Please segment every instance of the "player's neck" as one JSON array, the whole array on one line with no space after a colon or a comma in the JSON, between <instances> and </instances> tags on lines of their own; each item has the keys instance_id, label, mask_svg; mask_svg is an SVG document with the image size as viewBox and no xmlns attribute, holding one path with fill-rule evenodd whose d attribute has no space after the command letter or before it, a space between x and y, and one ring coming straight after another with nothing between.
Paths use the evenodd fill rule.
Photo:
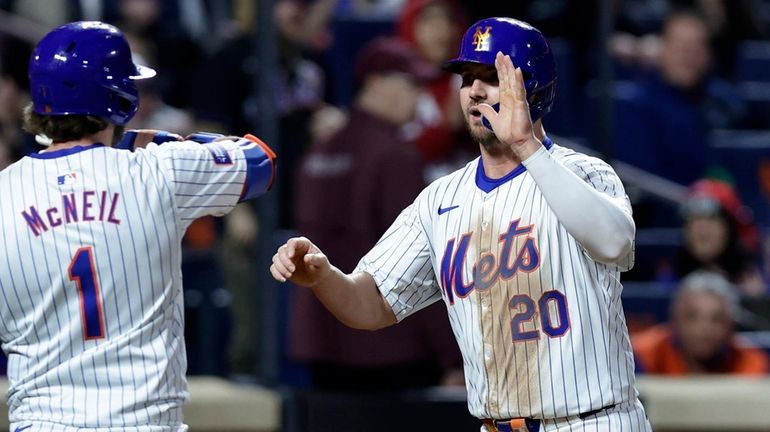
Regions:
<instances>
[{"instance_id":1,"label":"player's neck","mask_svg":"<svg viewBox=\"0 0 770 432\"><path fill-rule=\"evenodd\" d=\"M99 143L110 146L112 145L112 139L114 128L114 126L110 126L105 129L95 134L75 140L63 142L55 143L40 152L47 152L56 151L79 146L87 146Z\"/></svg>"}]
</instances>

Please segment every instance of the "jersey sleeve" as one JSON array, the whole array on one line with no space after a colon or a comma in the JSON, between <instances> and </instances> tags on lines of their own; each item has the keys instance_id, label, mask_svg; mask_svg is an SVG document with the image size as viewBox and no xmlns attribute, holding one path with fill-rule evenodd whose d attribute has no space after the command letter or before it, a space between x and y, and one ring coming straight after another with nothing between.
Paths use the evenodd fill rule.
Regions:
<instances>
[{"instance_id":1,"label":"jersey sleeve","mask_svg":"<svg viewBox=\"0 0 770 432\"><path fill-rule=\"evenodd\" d=\"M620 209L630 217L632 217L632 207L621 180L612 167L604 161L598 158L579 155L580 157L568 158L564 161L566 166L585 182L597 191L611 199ZM628 271L634 266L634 256L635 244L632 243L631 250L624 256L614 263L618 268L619 271Z\"/></svg>"},{"instance_id":2,"label":"jersey sleeve","mask_svg":"<svg viewBox=\"0 0 770 432\"><path fill-rule=\"evenodd\" d=\"M413 203L400 214L378 242L360 261L354 272L368 272L374 279L379 290L391 307L398 321L403 319L440 299L441 292L436 281L431 259L429 239L419 218L417 203Z\"/></svg>"},{"instance_id":3,"label":"jersey sleeve","mask_svg":"<svg viewBox=\"0 0 770 432\"><path fill-rule=\"evenodd\" d=\"M152 144L146 148L148 152L155 152L174 192L174 199L180 221L190 221L206 215L221 216L229 212L238 202L257 197L270 189L274 178L274 165L275 155L264 143L253 137L237 140L225 140L202 144L190 141L166 143L160 146Z\"/></svg>"}]
</instances>

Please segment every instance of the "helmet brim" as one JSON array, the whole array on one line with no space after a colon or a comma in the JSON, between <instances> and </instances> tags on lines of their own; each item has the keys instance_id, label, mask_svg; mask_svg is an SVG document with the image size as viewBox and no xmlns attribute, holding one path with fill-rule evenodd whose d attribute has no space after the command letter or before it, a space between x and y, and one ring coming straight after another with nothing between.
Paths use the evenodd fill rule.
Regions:
<instances>
[{"instance_id":1,"label":"helmet brim","mask_svg":"<svg viewBox=\"0 0 770 432\"><path fill-rule=\"evenodd\" d=\"M465 59L459 58L455 58L457 59L450 60L441 65L441 69L447 72L456 73L460 73L461 69L466 65L471 64L482 64L486 65L487 63Z\"/></svg>"},{"instance_id":2,"label":"helmet brim","mask_svg":"<svg viewBox=\"0 0 770 432\"><path fill-rule=\"evenodd\" d=\"M156 76L157 72L153 69L149 67L140 65L135 65L137 74L128 77L133 80L138 80L150 78Z\"/></svg>"}]
</instances>

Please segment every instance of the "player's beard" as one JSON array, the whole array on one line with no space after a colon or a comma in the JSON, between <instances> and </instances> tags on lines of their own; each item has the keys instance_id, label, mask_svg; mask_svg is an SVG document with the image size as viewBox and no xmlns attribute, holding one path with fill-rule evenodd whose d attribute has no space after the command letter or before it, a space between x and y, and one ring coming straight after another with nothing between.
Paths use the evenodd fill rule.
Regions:
<instances>
[{"instance_id":1,"label":"player's beard","mask_svg":"<svg viewBox=\"0 0 770 432\"><path fill-rule=\"evenodd\" d=\"M466 114L465 121L466 127L473 140L480 144L490 153L497 153L502 144L499 141L493 131L482 125L478 126L472 125L470 116Z\"/></svg>"}]
</instances>

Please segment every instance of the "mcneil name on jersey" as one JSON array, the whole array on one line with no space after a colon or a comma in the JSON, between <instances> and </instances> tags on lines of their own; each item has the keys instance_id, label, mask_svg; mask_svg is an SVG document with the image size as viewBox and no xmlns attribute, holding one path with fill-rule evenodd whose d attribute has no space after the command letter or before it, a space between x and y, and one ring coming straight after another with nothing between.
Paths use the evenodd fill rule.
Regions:
<instances>
[{"instance_id":1,"label":"mcneil name on jersey","mask_svg":"<svg viewBox=\"0 0 770 432\"><path fill-rule=\"evenodd\" d=\"M81 192L61 195L61 204L44 209L38 210L34 205L21 212L21 215L34 235L38 237L41 233L65 224L84 222L104 221L115 224L120 224L121 220L116 217L116 210L119 202L120 194L106 191L85 190Z\"/></svg>"}]
</instances>

